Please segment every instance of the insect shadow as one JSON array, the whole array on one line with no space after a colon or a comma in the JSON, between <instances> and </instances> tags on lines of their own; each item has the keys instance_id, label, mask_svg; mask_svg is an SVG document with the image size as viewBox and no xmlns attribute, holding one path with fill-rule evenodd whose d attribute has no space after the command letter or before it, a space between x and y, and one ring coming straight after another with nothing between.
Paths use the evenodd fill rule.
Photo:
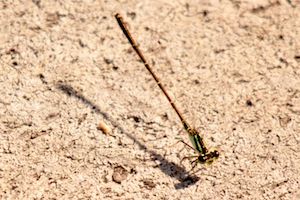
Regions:
<instances>
[{"instance_id":1,"label":"insect shadow","mask_svg":"<svg viewBox=\"0 0 300 200\"><path fill-rule=\"evenodd\" d=\"M79 100L86 105L92 108L96 113L101 115L101 116L107 120L117 129L124 134L138 145L141 150L145 151L151 155L151 157L155 159L160 161L159 169L168 176L176 178L179 182L180 183L175 184L175 188L178 189L182 189L190 186L195 184L199 179L198 177L194 175L190 175L188 171L186 171L186 169L179 165L173 162L171 162L167 160L163 156L159 154L154 151L147 149L147 147L139 141L132 135L128 133L114 121L112 117L111 117L98 106L93 102L77 91L71 86L67 84L61 82L57 82L59 83L56 83L56 88L60 90L67 95L71 97L73 97Z\"/></svg>"}]
</instances>

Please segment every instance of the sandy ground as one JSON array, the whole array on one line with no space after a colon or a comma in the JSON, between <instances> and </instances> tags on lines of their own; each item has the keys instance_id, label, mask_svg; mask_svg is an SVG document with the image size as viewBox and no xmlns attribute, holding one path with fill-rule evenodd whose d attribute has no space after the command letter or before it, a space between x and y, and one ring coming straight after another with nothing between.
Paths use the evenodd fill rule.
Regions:
<instances>
[{"instance_id":1,"label":"sandy ground","mask_svg":"<svg viewBox=\"0 0 300 200\"><path fill-rule=\"evenodd\" d=\"M248 199L300 199L300 154L299 149L300 131L300 2L296 0L230 1L184 1L155 0L151 1L72 1L68 0L54 1L33 0L25 1L10 1L0 2L1 35L0 48L1 73L0 78L0 199ZM180 164L182 158L196 153L178 141L189 141L176 114L138 58L123 35L114 17L115 12L120 12L136 40L168 91L189 122L201 131L207 144L220 152L220 158L211 165L198 165L192 172L190 162L186 160ZM100 130L99 123L104 123L111 132Z\"/></svg>"}]
</instances>

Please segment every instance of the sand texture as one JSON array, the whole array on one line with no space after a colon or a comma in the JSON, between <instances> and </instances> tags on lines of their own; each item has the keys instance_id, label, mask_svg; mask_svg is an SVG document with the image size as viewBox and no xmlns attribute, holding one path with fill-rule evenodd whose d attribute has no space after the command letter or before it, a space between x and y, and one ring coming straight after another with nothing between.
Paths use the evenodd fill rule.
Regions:
<instances>
[{"instance_id":1,"label":"sand texture","mask_svg":"<svg viewBox=\"0 0 300 200\"><path fill-rule=\"evenodd\" d=\"M260 0L254 1L188 0L116 1L92 0L75 1L67 0L50 1L42 0L23 1L9 0L0 2L0 195L0 199L162 199L209 199L213 200L236 199L300 199L300 0ZM211 165L198 165L192 170L191 160L181 160L185 157L199 155L180 141L190 142L177 115L126 39L114 17L115 12L120 13L151 66L188 122L200 131L208 146L220 152L220 157Z\"/></svg>"}]
</instances>

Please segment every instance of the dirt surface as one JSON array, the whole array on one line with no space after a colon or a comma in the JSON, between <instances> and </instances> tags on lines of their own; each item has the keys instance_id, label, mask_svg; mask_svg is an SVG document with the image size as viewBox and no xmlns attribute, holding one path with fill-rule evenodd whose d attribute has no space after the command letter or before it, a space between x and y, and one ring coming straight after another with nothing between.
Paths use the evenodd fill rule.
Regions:
<instances>
[{"instance_id":1,"label":"dirt surface","mask_svg":"<svg viewBox=\"0 0 300 200\"><path fill-rule=\"evenodd\" d=\"M166 0L140 1L72 1L68 0L56 1L33 0L25 1L1 1L0 60L1 64L0 87L0 199L239 199L300 199L300 154L299 149L300 129L300 2L296 0L230 1L170 1ZM186 156L197 155L194 151L178 141L183 140L190 143L178 117L134 52L119 27L114 17L116 11L122 15L134 37L160 79L190 124L201 131L207 144L220 152L220 158L211 165L199 165L191 172L191 163L187 160L180 162Z\"/></svg>"}]
</instances>

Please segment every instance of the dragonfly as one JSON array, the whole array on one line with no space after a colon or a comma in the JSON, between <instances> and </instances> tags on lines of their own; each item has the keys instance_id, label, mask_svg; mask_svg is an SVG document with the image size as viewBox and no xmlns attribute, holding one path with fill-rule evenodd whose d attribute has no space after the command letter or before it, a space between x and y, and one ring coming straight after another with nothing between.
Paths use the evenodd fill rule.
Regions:
<instances>
[{"instance_id":1,"label":"dragonfly","mask_svg":"<svg viewBox=\"0 0 300 200\"><path fill-rule=\"evenodd\" d=\"M192 161L192 163L208 164L212 164L214 160L216 160L219 156L219 151L215 150L210 151L200 133L197 129L191 127L185 119L182 114L177 107L158 78L149 64L130 33L122 17L119 13L115 13L115 17L121 29L131 45L134 50L137 54L147 70L149 71L156 83L162 91L168 100L168 101L177 114L180 119L184 129L188 135L191 142L192 146L188 144L182 140L185 145L193 149L198 155L185 157L180 161L182 162L185 159L197 158Z\"/></svg>"}]
</instances>

